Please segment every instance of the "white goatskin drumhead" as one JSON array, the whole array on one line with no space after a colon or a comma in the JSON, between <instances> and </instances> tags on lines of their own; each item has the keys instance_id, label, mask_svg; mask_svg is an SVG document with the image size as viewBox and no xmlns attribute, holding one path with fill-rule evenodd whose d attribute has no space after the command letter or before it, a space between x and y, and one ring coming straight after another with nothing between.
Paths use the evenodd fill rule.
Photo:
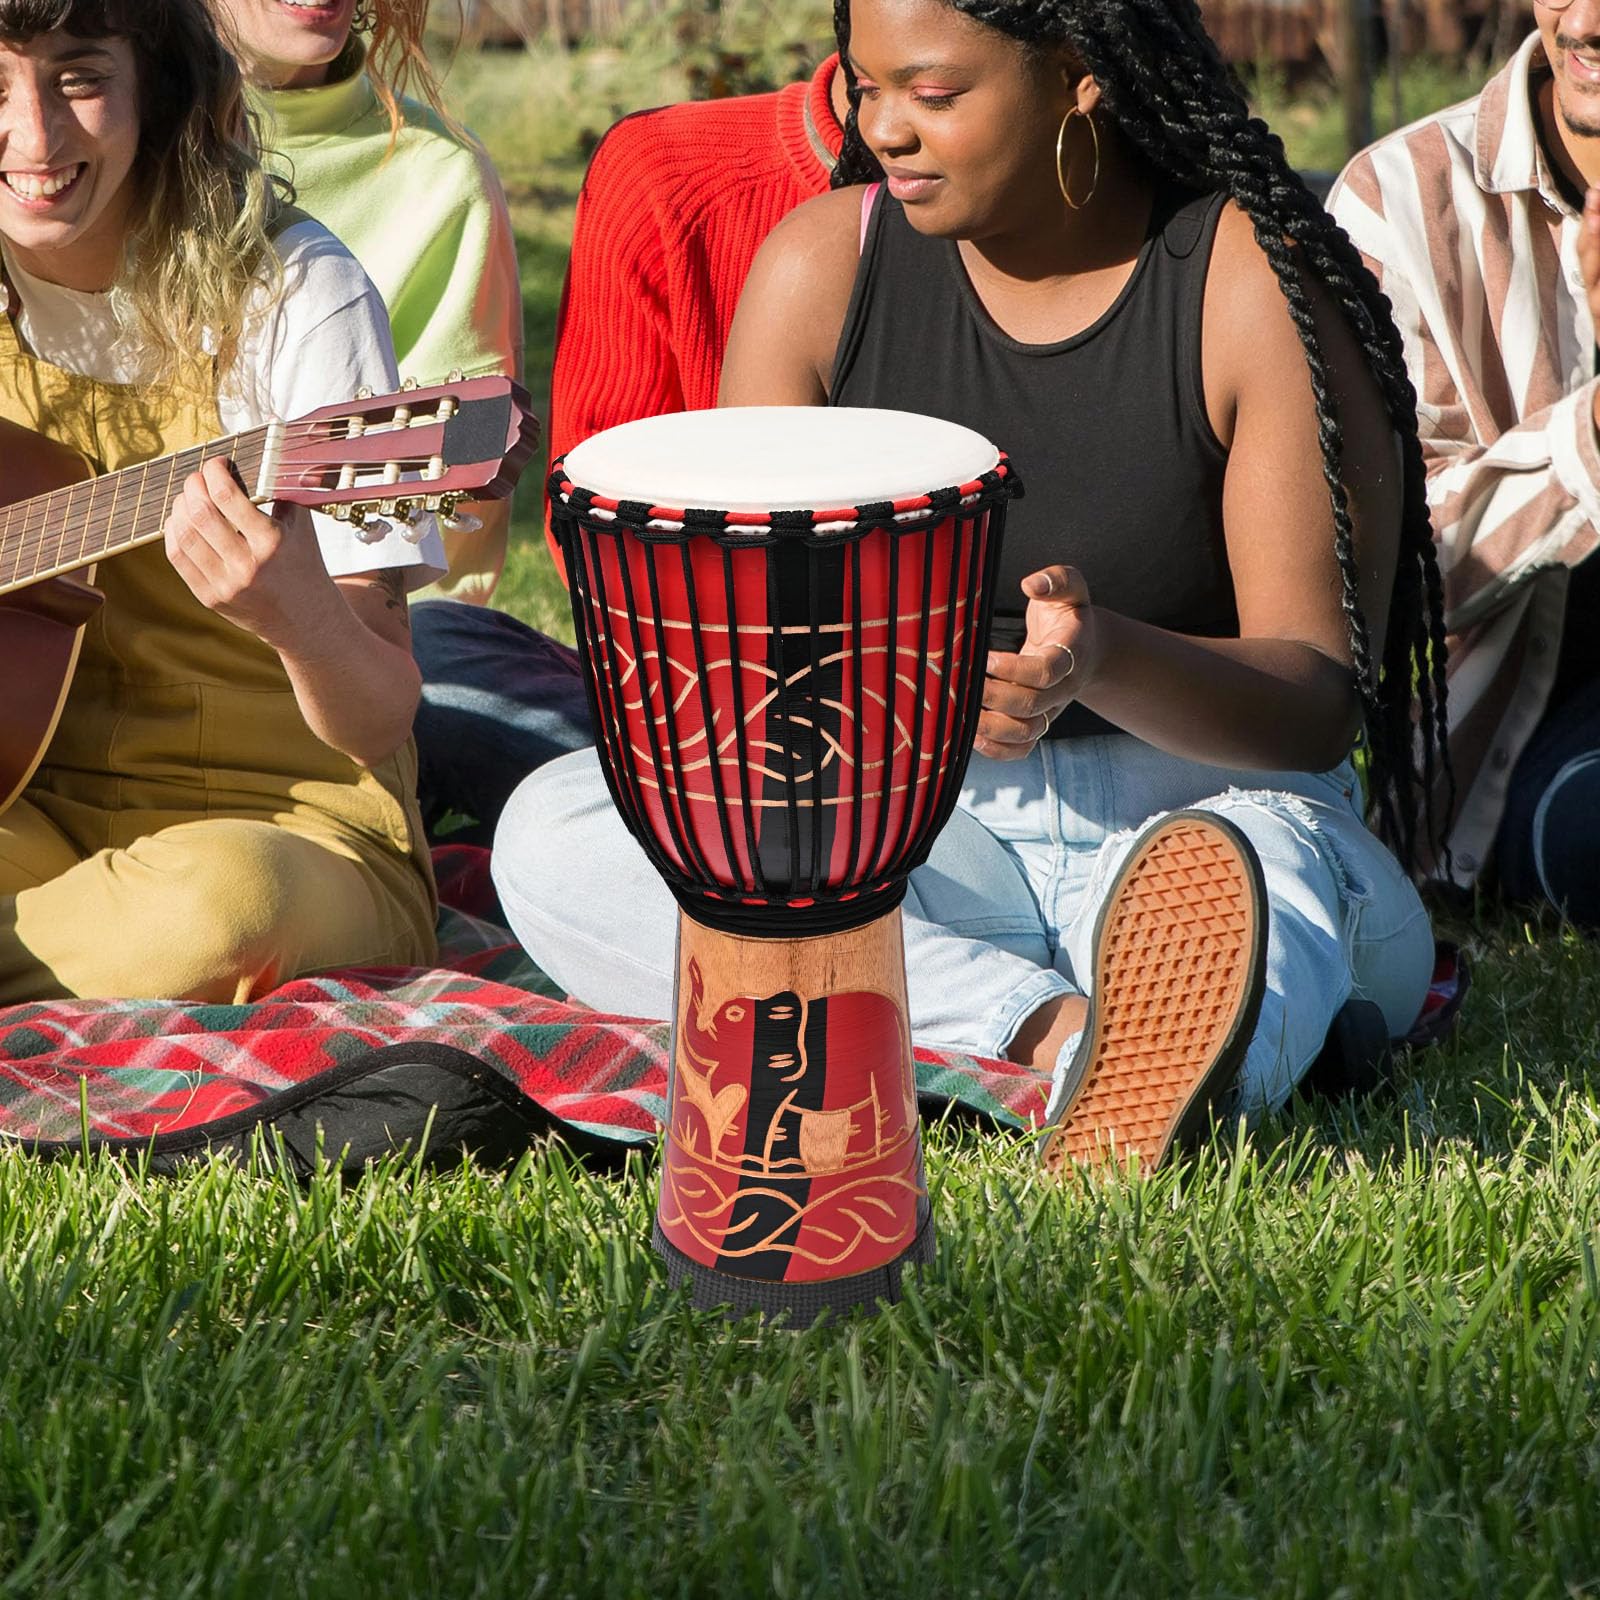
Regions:
<instances>
[{"instance_id":1,"label":"white goatskin drumhead","mask_svg":"<svg viewBox=\"0 0 1600 1600\"><path fill-rule=\"evenodd\" d=\"M573 484L605 498L640 502L667 508L752 512L771 510L821 510L903 499L973 481L997 465L998 449L977 432L946 421L898 411L841 407L747 407L683 412L638 420L601 432L568 452L564 471Z\"/></svg>"}]
</instances>

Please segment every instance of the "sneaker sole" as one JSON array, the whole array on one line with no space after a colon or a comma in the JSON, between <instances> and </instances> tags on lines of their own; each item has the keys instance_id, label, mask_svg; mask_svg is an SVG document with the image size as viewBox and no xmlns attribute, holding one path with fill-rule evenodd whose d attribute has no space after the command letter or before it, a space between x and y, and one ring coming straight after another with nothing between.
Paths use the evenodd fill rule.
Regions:
<instances>
[{"instance_id":1,"label":"sneaker sole","mask_svg":"<svg viewBox=\"0 0 1600 1600\"><path fill-rule=\"evenodd\" d=\"M1131 1153L1146 1174L1158 1167L1176 1147L1200 1141L1209 1129L1211 1106L1241 1065L1259 1013L1265 972L1266 904L1260 865L1252 844L1236 827L1209 812L1172 812L1152 824L1124 861L1103 903L1096 930L1092 998L1085 1034L1074 1063L1079 1080L1040 1147L1043 1168L1057 1174L1068 1163L1126 1162Z\"/></svg>"}]
</instances>

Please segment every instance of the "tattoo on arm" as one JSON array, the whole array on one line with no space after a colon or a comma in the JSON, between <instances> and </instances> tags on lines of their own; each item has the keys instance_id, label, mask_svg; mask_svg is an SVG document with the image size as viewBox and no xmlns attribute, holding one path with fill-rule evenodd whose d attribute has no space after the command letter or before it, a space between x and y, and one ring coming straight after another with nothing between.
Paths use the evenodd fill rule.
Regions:
<instances>
[{"instance_id":1,"label":"tattoo on arm","mask_svg":"<svg viewBox=\"0 0 1600 1600\"><path fill-rule=\"evenodd\" d=\"M399 569L384 569L377 574L370 584L384 593L386 610L400 612L402 623L409 629L409 618L404 578Z\"/></svg>"}]
</instances>

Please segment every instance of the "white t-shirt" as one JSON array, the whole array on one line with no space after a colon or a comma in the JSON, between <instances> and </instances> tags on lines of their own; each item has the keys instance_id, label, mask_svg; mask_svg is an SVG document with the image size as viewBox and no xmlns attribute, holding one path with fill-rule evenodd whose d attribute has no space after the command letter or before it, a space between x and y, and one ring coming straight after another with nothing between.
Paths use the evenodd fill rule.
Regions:
<instances>
[{"instance_id":1,"label":"white t-shirt","mask_svg":"<svg viewBox=\"0 0 1600 1600\"><path fill-rule=\"evenodd\" d=\"M283 292L274 300L263 283L247 316L236 359L218 388L218 409L225 433L242 432L276 420L292 420L322 405L348 401L364 386L381 395L399 387L387 314L379 294L349 251L319 223L307 219L284 230L275 243L283 266ZM86 293L42 281L21 269L0 240L0 257L20 303L15 326L26 347L38 358L71 373L105 383L136 384L142 379L140 354L123 341L111 294ZM422 587L442 576L448 565L435 519L425 518L405 536L393 522L380 539L359 540L354 524L312 514L326 569L335 577L388 568L404 569L408 590Z\"/></svg>"}]
</instances>

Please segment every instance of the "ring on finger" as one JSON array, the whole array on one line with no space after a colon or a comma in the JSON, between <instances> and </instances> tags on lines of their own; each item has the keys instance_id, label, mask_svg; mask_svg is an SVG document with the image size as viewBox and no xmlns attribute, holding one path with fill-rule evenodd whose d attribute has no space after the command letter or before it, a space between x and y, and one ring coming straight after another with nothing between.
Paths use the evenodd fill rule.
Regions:
<instances>
[{"instance_id":1,"label":"ring on finger","mask_svg":"<svg viewBox=\"0 0 1600 1600\"><path fill-rule=\"evenodd\" d=\"M1075 655L1070 645L1052 641L1050 646L1066 654L1068 663L1064 673L1062 674L1063 678L1071 676L1075 668Z\"/></svg>"}]
</instances>

